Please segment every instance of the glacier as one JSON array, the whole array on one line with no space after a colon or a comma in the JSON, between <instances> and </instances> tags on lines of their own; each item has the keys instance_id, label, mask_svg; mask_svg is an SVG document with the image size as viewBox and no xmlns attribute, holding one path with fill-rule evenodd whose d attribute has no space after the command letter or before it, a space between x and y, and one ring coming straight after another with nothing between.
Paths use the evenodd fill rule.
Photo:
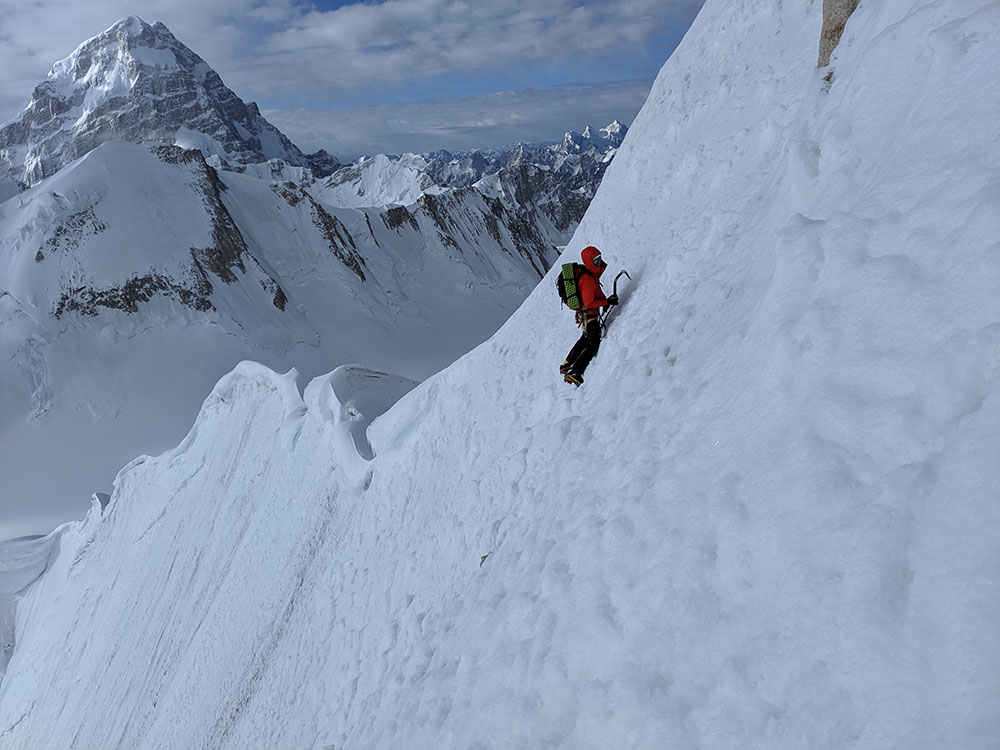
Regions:
<instances>
[{"instance_id":1,"label":"glacier","mask_svg":"<svg viewBox=\"0 0 1000 750\"><path fill-rule=\"evenodd\" d=\"M0 686L0 744L6 747L598 748L995 748L1000 742L1000 522L998 444L1000 429L1000 160L994 126L1000 114L1000 7L987 0L860 3L827 67L815 68L821 4L710 0L663 69L564 255L568 262L588 243L632 275L614 325L580 390L562 384L555 369L577 333L552 288L553 270L492 338L412 390L360 365L312 379L300 394L296 375L246 361L217 383L184 442L161 455L140 457L119 472L110 502L34 544L33 556L49 555L46 571L17 596L10 661Z\"/></svg>"}]
</instances>

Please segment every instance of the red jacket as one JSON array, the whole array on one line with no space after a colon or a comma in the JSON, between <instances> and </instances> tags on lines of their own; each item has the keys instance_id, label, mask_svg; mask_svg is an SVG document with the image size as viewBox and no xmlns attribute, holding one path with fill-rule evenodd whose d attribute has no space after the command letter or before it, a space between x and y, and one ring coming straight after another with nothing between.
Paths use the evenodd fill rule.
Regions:
<instances>
[{"instance_id":1,"label":"red jacket","mask_svg":"<svg viewBox=\"0 0 1000 750\"><path fill-rule=\"evenodd\" d=\"M600 256L600 252L595 246L587 246L581 253L583 264L587 270L588 274L581 274L579 283L582 306L588 317L599 313L600 308L607 305L607 299L600 285L599 279L607 265L598 266L594 263L594 259Z\"/></svg>"}]
</instances>

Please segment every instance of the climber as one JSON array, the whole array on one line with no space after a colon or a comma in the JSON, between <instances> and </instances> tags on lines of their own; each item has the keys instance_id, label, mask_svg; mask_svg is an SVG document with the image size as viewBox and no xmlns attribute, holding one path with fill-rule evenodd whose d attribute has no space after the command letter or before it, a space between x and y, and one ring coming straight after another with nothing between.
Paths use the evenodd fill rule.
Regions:
<instances>
[{"instance_id":1,"label":"climber","mask_svg":"<svg viewBox=\"0 0 1000 750\"><path fill-rule=\"evenodd\" d=\"M601 288L599 278L607 266L598 249L593 246L586 246L580 254L584 265L577 278L580 306L576 311L577 325L583 329L581 336L573 346L559 370L564 376L564 380L579 387L583 382L583 374L590 362L597 353L600 345L602 332L600 317L601 307L618 305L617 295L605 296Z\"/></svg>"}]
</instances>

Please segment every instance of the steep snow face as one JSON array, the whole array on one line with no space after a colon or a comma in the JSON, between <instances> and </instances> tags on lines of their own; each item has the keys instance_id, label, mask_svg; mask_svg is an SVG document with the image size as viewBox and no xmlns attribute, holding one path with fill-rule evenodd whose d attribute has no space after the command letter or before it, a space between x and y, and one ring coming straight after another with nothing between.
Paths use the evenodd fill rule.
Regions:
<instances>
[{"instance_id":1,"label":"steep snow face","mask_svg":"<svg viewBox=\"0 0 1000 750\"><path fill-rule=\"evenodd\" d=\"M177 40L161 22L151 26L132 15L79 46L70 56L54 64L46 81L36 87L30 103L20 117L0 129L0 181L33 185L107 140L166 142L201 150L207 156L217 155L238 163L254 163L279 158L291 164L312 166L327 174L331 168L328 155L315 159L305 156L288 139L261 116L255 104L245 104L201 58Z\"/></svg>"},{"instance_id":2,"label":"steep snow face","mask_svg":"<svg viewBox=\"0 0 1000 750\"><path fill-rule=\"evenodd\" d=\"M438 194L444 192L446 188L437 185L426 171L426 162L421 156L411 155L393 159L385 155L362 158L357 164L340 170L326 179L320 194L325 201L339 206L360 207L407 205L414 203L423 193Z\"/></svg>"},{"instance_id":3,"label":"steep snow face","mask_svg":"<svg viewBox=\"0 0 1000 750\"><path fill-rule=\"evenodd\" d=\"M64 521L69 498L77 497L81 516L93 491L108 491L116 470L139 452L162 452L183 437L211 385L243 359L256 359L275 369L297 368L310 378L336 365L358 361L420 380L437 371L493 333L537 283L555 257L556 229L551 219L469 189L423 199L409 208L342 210L326 206L309 192L310 173L275 162L254 169L269 177L214 171L197 151L110 141L39 185L0 205L0 470L1 476L0 538L48 531ZM13 503L35 515L28 527L10 527ZM61 465L58 473L38 469L51 460Z\"/></svg>"},{"instance_id":4,"label":"steep snow face","mask_svg":"<svg viewBox=\"0 0 1000 750\"><path fill-rule=\"evenodd\" d=\"M125 467L107 510L59 531L60 554L17 605L16 645L0 690L0 739L8 747L432 747L995 748L1000 742L1000 619L996 435L1000 432L999 157L993 125L1000 115L1000 9L992 1L859 4L832 59L833 77L814 70L821 4L709 0L687 37L664 68L564 258L593 243L634 278L580 390L562 384L555 369L577 333L547 278L495 337L404 397L365 430L375 457L366 462L344 425L353 377L315 378L300 398L289 377L245 364L218 383L187 439L173 451Z\"/></svg>"}]
</instances>

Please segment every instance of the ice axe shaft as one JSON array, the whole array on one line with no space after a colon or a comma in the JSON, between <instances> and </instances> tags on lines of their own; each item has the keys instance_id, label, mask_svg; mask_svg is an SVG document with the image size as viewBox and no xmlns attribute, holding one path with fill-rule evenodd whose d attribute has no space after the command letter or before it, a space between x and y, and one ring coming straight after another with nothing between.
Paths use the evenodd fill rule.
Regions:
<instances>
[{"instance_id":1,"label":"ice axe shaft","mask_svg":"<svg viewBox=\"0 0 1000 750\"><path fill-rule=\"evenodd\" d=\"M617 296L617 285L618 281L622 275L624 275L631 280L631 277L626 270L622 269L616 276L613 283L613 294Z\"/></svg>"},{"instance_id":2,"label":"ice axe shaft","mask_svg":"<svg viewBox=\"0 0 1000 750\"><path fill-rule=\"evenodd\" d=\"M603 336L603 332L606 332L607 323L606 322L611 313L614 308L612 307L607 309L600 317L600 321L602 329L602 338ZM613 283L613 295L617 297L617 283L621 276L624 275L631 280L631 276L627 271L623 269L616 276Z\"/></svg>"}]
</instances>

